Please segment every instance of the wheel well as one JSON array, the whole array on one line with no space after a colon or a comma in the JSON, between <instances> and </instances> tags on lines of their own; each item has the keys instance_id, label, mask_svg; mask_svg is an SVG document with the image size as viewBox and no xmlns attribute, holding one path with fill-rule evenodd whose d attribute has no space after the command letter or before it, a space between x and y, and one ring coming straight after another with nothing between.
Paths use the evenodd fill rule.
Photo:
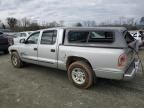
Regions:
<instances>
[{"instance_id":1,"label":"wheel well","mask_svg":"<svg viewBox=\"0 0 144 108\"><path fill-rule=\"evenodd\" d=\"M10 50L11 54L13 52L18 52L15 50Z\"/></svg>"},{"instance_id":2,"label":"wheel well","mask_svg":"<svg viewBox=\"0 0 144 108\"><path fill-rule=\"evenodd\" d=\"M92 68L92 67L89 61L86 59L82 57L73 56L69 56L71 57L68 57L66 64L67 70L71 63L72 64L74 62L78 61L82 61L86 63Z\"/></svg>"}]
</instances>

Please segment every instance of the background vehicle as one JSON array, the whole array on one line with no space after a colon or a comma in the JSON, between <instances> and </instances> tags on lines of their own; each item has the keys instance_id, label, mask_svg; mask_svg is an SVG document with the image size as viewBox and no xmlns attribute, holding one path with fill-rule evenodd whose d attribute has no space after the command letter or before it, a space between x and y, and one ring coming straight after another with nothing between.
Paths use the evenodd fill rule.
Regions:
<instances>
[{"instance_id":1,"label":"background vehicle","mask_svg":"<svg viewBox=\"0 0 144 108\"><path fill-rule=\"evenodd\" d=\"M7 35L2 32L0 32L0 51L3 51L4 53L8 53L8 47L13 44L13 38L11 36Z\"/></svg>"},{"instance_id":2,"label":"background vehicle","mask_svg":"<svg viewBox=\"0 0 144 108\"><path fill-rule=\"evenodd\" d=\"M9 33L4 33L12 37L13 38L17 38L18 37L17 34L19 32L7 32Z\"/></svg>"},{"instance_id":3,"label":"background vehicle","mask_svg":"<svg viewBox=\"0 0 144 108\"><path fill-rule=\"evenodd\" d=\"M26 32L19 32L15 33L14 44L19 44L21 39L26 39L32 32L33 31L28 31Z\"/></svg>"},{"instance_id":4,"label":"background vehicle","mask_svg":"<svg viewBox=\"0 0 144 108\"><path fill-rule=\"evenodd\" d=\"M13 66L18 68L22 67L24 62L26 62L40 65L59 69L66 70L68 73L69 80L76 86L80 88L89 88L93 83L96 78L97 77L120 80L127 79L132 79L137 71L135 64L135 58L133 49L137 48L136 47L136 42L133 37L129 34L125 28L100 27L96 28L56 28L40 30L33 33L25 40L21 40L23 44L11 46L9 49L11 55L11 59Z\"/></svg>"},{"instance_id":5,"label":"background vehicle","mask_svg":"<svg viewBox=\"0 0 144 108\"><path fill-rule=\"evenodd\" d=\"M13 32L9 29L0 29L0 32L5 33Z\"/></svg>"}]
</instances>

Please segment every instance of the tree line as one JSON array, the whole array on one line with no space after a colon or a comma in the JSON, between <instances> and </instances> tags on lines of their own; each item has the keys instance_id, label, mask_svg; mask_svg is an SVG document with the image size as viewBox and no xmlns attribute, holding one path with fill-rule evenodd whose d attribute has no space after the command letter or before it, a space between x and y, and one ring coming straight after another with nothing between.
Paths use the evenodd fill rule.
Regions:
<instances>
[{"instance_id":1,"label":"tree line","mask_svg":"<svg viewBox=\"0 0 144 108\"><path fill-rule=\"evenodd\" d=\"M75 25L79 27L83 26L86 27L91 27L100 26L104 26L119 27L125 27L130 30L133 30L144 29L144 17L141 17L140 20L138 20L134 18L121 17L116 20L107 20L98 24L97 25L96 21L85 21L76 23Z\"/></svg>"},{"instance_id":2,"label":"tree line","mask_svg":"<svg viewBox=\"0 0 144 108\"><path fill-rule=\"evenodd\" d=\"M51 22L47 23L43 23L41 24L36 21L31 20L27 18L17 19L13 17L9 17L6 19L6 23L8 24L4 24L1 20L0 22L1 24L1 28L6 29L8 28L9 29L12 31L16 32L25 31L32 31L42 29L56 27L60 27L64 26L63 21L56 22L56 21Z\"/></svg>"},{"instance_id":3,"label":"tree line","mask_svg":"<svg viewBox=\"0 0 144 108\"><path fill-rule=\"evenodd\" d=\"M55 22L57 21L55 21L47 23L43 23L41 24L36 21L33 21L27 18L17 19L13 17L8 17L6 20L7 25L9 25L9 28L13 31L17 32L22 31L31 31L47 28L57 27L61 27L65 26L64 23L64 21ZM105 26L114 26L119 27L121 26L126 27L131 30L133 29L137 29L144 28L144 17L142 17L139 21L133 18L120 17L119 19L112 21L111 20L99 23L98 25L96 22L97 21L91 21L87 20L87 21L78 22L72 25L72 26L81 27L88 27ZM6 27L2 22L2 28L6 29Z\"/></svg>"}]
</instances>

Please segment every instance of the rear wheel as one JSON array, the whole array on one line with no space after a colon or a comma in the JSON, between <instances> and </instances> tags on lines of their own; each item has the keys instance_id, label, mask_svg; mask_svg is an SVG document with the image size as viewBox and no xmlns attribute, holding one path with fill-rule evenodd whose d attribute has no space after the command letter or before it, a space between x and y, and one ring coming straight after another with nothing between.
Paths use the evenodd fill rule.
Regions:
<instances>
[{"instance_id":1,"label":"rear wheel","mask_svg":"<svg viewBox=\"0 0 144 108\"><path fill-rule=\"evenodd\" d=\"M94 77L93 74L94 76L92 68L86 63L81 61L78 61L73 63L69 66L68 71L68 76L70 81L72 81L72 82L75 86L79 88L86 89L92 86L92 85L94 81Z\"/></svg>"},{"instance_id":2,"label":"rear wheel","mask_svg":"<svg viewBox=\"0 0 144 108\"><path fill-rule=\"evenodd\" d=\"M13 66L17 68L19 68L23 67L23 63L20 58L17 52L12 52L11 57L11 61Z\"/></svg>"}]
</instances>

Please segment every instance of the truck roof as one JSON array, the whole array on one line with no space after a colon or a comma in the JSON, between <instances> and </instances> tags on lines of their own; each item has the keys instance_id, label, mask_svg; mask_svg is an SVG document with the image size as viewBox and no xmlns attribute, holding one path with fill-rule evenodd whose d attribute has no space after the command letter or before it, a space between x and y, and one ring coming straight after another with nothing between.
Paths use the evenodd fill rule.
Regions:
<instances>
[{"instance_id":1,"label":"truck roof","mask_svg":"<svg viewBox=\"0 0 144 108\"><path fill-rule=\"evenodd\" d=\"M106 30L119 31L123 31L121 32L128 30L124 27L58 27L54 28L50 28L38 30L37 31L45 30L58 29L65 29L68 30L66 29L80 30Z\"/></svg>"}]
</instances>

